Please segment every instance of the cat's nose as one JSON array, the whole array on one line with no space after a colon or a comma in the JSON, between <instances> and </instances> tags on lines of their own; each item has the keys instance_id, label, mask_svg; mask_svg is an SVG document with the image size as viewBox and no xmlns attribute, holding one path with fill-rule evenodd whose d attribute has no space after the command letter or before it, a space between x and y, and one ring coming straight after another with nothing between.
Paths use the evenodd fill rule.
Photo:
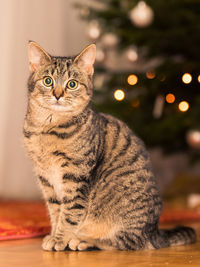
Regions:
<instances>
[{"instance_id":1,"label":"cat's nose","mask_svg":"<svg viewBox=\"0 0 200 267\"><path fill-rule=\"evenodd\" d=\"M64 91L60 88L56 88L53 90L53 94L58 101L64 94Z\"/></svg>"}]
</instances>

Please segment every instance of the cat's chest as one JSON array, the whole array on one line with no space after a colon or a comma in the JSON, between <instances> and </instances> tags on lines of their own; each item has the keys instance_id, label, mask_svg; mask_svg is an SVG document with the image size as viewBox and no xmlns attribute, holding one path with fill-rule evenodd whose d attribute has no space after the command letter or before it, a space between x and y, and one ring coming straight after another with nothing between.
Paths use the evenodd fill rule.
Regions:
<instances>
[{"instance_id":1,"label":"cat's chest","mask_svg":"<svg viewBox=\"0 0 200 267\"><path fill-rule=\"evenodd\" d=\"M60 140L50 135L46 135L41 133L38 134L32 134L29 138L25 138L24 142L29 154L31 158L35 163L39 165L43 165L44 168L48 168L48 167L53 165L57 165L57 159L54 155L59 152L62 153L66 152L66 149L71 155L73 149L72 146L71 146L62 140Z\"/></svg>"},{"instance_id":2,"label":"cat's chest","mask_svg":"<svg viewBox=\"0 0 200 267\"><path fill-rule=\"evenodd\" d=\"M48 181L53 187L58 200L62 199L62 181L63 171L62 164L66 164L66 159L61 155L67 154L67 145L59 140L47 135L38 134L34 134L28 138L26 138L24 142L30 156L34 164L35 170L37 175L45 177ZM69 147L68 151L71 151Z\"/></svg>"}]
</instances>

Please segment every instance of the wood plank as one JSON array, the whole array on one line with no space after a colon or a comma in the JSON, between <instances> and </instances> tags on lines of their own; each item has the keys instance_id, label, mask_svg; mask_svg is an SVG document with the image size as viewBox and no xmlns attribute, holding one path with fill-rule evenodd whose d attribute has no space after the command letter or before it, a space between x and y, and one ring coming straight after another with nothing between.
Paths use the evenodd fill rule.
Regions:
<instances>
[{"instance_id":1,"label":"wood plank","mask_svg":"<svg viewBox=\"0 0 200 267\"><path fill-rule=\"evenodd\" d=\"M69 251L63 252L46 252L41 249L42 238L38 238L10 241L0 241L0 267L17 267L15 266L24 267L60 267L64 266L77 267L112 267L116 266L123 267L136 266L140 267L155 266L174 266L178 267L187 266L200 266L200 239L198 236L198 242L191 245L167 248L158 250L146 251L100 251L78 252L73 252ZM200 233L200 224L192 224L191 226L197 230L199 237Z\"/></svg>"}]
</instances>

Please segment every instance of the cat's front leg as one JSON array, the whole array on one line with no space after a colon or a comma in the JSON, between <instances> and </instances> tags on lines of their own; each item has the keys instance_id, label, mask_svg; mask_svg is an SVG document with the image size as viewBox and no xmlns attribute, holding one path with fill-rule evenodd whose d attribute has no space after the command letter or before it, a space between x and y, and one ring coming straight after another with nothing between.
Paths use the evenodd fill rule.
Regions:
<instances>
[{"instance_id":1,"label":"cat's front leg","mask_svg":"<svg viewBox=\"0 0 200 267\"><path fill-rule=\"evenodd\" d=\"M49 213L50 217L51 225L51 231L50 235L48 235L43 239L43 243L45 247L45 245L51 237L55 235L55 233L58 221L60 211L60 207L61 203L57 198L53 187L49 182L44 176L38 175L38 178L40 186L42 190L45 201L48 208Z\"/></svg>"},{"instance_id":2,"label":"cat's front leg","mask_svg":"<svg viewBox=\"0 0 200 267\"><path fill-rule=\"evenodd\" d=\"M78 240L76 233L78 231L79 227L85 218L87 212L88 198L88 182L86 176L82 175L79 176L71 174L65 174L63 177L63 183L61 188L63 197L62 202L60 206L60 212L58 221L55 233L44 245L43 243L43 249L47 250L51 250L55 249L57 251L61 251L65 249L69 244L71 240Z\"/></svg>"}]
</instances>

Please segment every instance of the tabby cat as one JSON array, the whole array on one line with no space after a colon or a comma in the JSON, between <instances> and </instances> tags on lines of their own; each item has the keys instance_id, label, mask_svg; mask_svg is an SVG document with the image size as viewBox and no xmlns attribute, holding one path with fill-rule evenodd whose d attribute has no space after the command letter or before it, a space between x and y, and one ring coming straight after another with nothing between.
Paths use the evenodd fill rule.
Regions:
<instances>
[{"instance_id":1,"label":"tabby cat","mask_svg":"<svg viewBox=\"0 0 200 267\"><path fill-rule=\"evenodd\" d=\"M93 247L104 250L127 250L156 249L171 246L188 244L194 242L196 238L194 230L186 227L180 227L170 230L159 230L158 225L162 205L155 178L152 172L150 161L142 141L131 131L125 123L109 115L96 112L91 108L93 67L95 59L96 47L92 44L85 48L81 53L74 57L59 57L51 56L36 43L30 40L29 47L30 76L28 82L28 105L24 125L24 143L33 162L38 181L41 187L49 211L52 229L50 234L44 238L42 246L44 250L52 250L61 251L67 249L83 251Z\"/></svg>"}]
</instances>

